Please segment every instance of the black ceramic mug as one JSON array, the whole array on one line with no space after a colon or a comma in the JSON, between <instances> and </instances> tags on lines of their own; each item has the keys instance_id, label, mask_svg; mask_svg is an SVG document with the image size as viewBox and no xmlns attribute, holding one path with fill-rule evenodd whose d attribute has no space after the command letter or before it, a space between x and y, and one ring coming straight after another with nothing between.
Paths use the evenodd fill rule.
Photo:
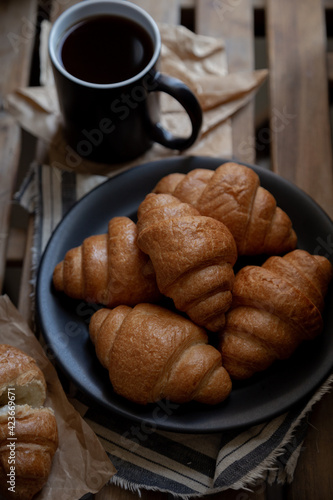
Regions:
<instances>
[{"instance_id":1,"label":"black ceramic mug","mask_svg":"<svg viewBox=\"0 0 333 500\"><path fill-rule=\"evenodd\" d=\"M49 52L52 64L59 101L64 123L64 133L69 145L77 154L90 160L112 164L133 159L143 154L156 142L168 148L179 150L184 150L190 147L198 137L202 122L202 112L196 97L184 83L172 77L160 73L158 69L161 46L161 37L155 21L142 9L126 0L86 0L71 7L61 14L52 27L49 39ZM185 109L191 121L192 131L188 137L176 137L160 124L159 91L165 92L175 98Z\"/></svg>"}]
</instances>

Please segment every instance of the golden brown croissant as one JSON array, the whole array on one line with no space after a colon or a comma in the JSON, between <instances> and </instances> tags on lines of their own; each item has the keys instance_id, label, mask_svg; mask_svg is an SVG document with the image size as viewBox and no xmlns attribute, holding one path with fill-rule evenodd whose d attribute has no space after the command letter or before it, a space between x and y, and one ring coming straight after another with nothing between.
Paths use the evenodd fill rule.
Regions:
<instances>
[{"instance_id":1,"label":"golden brown croissant","mask_svg":"<svg viewBox=\"0 0 333 500\"><path fill-rule=\"evenodd\" d=\"M56 421L53 412L50 408L33 408L28 405L16 405L15 410L15 426L13 432L8 424L11 413L11 407L5 406L0 409L0 492L5 498L19 500L31 500L37 492L41 490L47 481L51 470L52 460L58 445L58 437Z\"/></svg>"},{"instance_id":2,"label":"golden brown croissant","mask_svg":"<svg viewBox=\"0 0 333 500\"><path fill-rule=\"evenodd\" d=\"M5 405L0 408L0 494L9 499L30 500L44 485L47 481L50 473L53 457L58 445L58 434L56 420L52 409L43 407L46 396L46 383L43 373L38 367L34 359L16 347L0 343L0 404Z\"/></svg>"},{"instance_id":3,"label":"golden brown croissant","mask_svg":"<svg viewBox=\"0 0 333 500\"><path fill-rule=\"evenodd\" d=\"M15 402L18 404L29 402L30 406L38 407L43 405L46 397L46 384L44 376L42 372L37 365L35 360L16 347L4 344L0 344L0 405L6 405L8 401L8 395L7 391L9 387L15 391Z\"/></svg>"},{"instance_id":4,"label":"golden brown croissant","mask_svg":"<svg viewBox=\"0 0 333 500\"><path fill-rule=\"evenodd\" d=\"M180 201L171 195L155 194L150 193L140 205L138 211L138 236L137 243L140 248L149 255L155 269L158 287L162 293L172 299L177 309L186 313L195 323L212 331L218 331L224 324L225 319L224 314L231 304L231 290L234 279L233 267L237 258L237 252L235 242L230 232L224 224L212 218L201 216L194 207Z\"/></svg>"},{"instance_id":5,"label":"golden brown croissant","mask_svg":"<svg viewBox=\"0 0 333 500\"><path fill-rule=\"evenodd\" d=\"M137 232L135 223L126 217L115 217L108 222L108 234L96 235L86 238L81 246L72 249L67 252L63 261L56 265L53 275L53 282L56 290L63 291L72 298L79 299L94 303L98 303L111 307L122 304L133 305L142 301L148 302L157 300L160 296L156 283L155 273L148 257L136 245Z\"/></svg>"},{"instance_id":6,"label":"golden brown croissant","mask_svg":"<svg viewBox=\"0 0 333 500\"><path fill-rule=\"evenodd\" d=\"M256 372L264 370L277 359L287 359L303 340L315 338L322 331L323 323L321 312L324 306L324 298L329 283L332 278L332 264L324 257L310 254L303 250L294 250L283 257L275 256L271 257L261 266L246 266L237 273L234 284L232 305L226 316L226 325L222 333L220 347L225 367L233 378L241 379L250 377Z\"/></svg>"},{"instance_id":7,"label":"golden brown croissant","mask_svg":"<svg viewBox=\"0 0 333 500\"><path fill-rule=\"evenodd\" d=\"M276 206L276 201L272 194L260 186L259 176L250 168L236 163L229 162L221 165L216 170L198 169L193 170L186 174L171 174L161 179L154 189L154 193L170 193L182 201L192 204L202 215L213 217L221 221L228 227L235 239L239 255L272 254L281 254L295 249L297 239L290 220L286 213Z\"/></svg>"},{"instance_id":8,"label":"golden brown croissant","mask_svg":"<svg viewBox=\"0 0 333 500\"><path fill-rule=\"evenodd\" d=\"M231 379L223 367L220 353L208 343L208 337L204 330L187 319L169 310L153 304L139 304L133 308L126 306L119 306L114 309L101 309L92 316L89 328L90 335L96 349L96 353L103 366L108 369L110 379L115 392L134 402L141 404L153 403L165 398L177 403L184 403L193 400L208 404L216 404L224 400L231 392Z\"/></svg>"}]
</instances>

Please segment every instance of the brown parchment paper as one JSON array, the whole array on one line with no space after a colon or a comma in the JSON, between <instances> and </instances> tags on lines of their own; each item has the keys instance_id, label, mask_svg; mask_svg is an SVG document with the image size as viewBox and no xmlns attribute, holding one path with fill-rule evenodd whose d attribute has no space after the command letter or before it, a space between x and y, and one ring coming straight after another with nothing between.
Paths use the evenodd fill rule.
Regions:
<instances>
[{"instance_id":1,"label":"brown parchment paper","mask_svg":"<svg viewBox=\"0 0 333 500\"><path fill-rule=\"evenodd\" d=\"M69 402L63 390L55 369L47 357L41 345L29 327L10 300L7 295L1 295L0 300L0 343L12 345L20 349L35 359L45 376L47 384L47 398L44 406L53 408L56 417L59 436L59 447L54 457L50 476L46 485L34 498L34 500L74 500L79 499L86 493L97 493L108 481L114 475L116 471L98 439L92 430Z\"/></svg>"},{"instance_id":2,"label":"brown parchment paper","mask_svg":"<svg viewBox=\"0 0 333 500\"><path fill-rule=\"evenodd\" d=\"M239 73L228 73L226 53L223 40L196 34L181 25L174 26L159 24L162 42L161 59L161 71L186 83L198 98L203 111L203 124L200 136L194 145L184 153L188 155L217 156L232 157L232 141L230 117L252 99L260 86L266 78L268 73L266 69ZM62 133L62 122L47 47L48 36L51 26L49 22L43 21L41 31L40 59L41 63L41 87L20 88L7 97L7 108L18 120L23 128L47 144L48 152L48 163L52 166L81 173L111 175L141 163L178 155L179 153L156 144L142 156L126 164L111 165L97 164L80 157L67 145ZM187 115L177 101L166 94L161 93L161 123L176 136L190 134L190 123Z\"/></svg>"}]
</instances>

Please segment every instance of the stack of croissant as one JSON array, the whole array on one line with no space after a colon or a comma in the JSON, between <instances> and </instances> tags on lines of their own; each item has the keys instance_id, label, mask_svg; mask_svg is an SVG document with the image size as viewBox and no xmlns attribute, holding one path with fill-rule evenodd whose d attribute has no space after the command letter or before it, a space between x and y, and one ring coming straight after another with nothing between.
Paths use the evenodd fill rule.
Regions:
<instances>
[{"instance_id":1,"label":"stack of croissant","mask_svg":"<svg viewBox=\"0 0 333 500\"><path fill-rule=\"evenodd\" d=\"M56 419L52 408L44 407L47 387L43 373L37 365L34 359L16 347L0 343L0 485L0 495L7 499L30 500L40 491L48 480L54 455L58 447L58 433Z\"/></svg>"},{"instance_id":2,"label":"stack of croissant","mask_svg":"<svg viewBox=\"0 0 333 500\"><path fill-rule=\"evenodd\" d=\"M55 288L74 298L95 302L105 306L92 316L89 331L98 359L107 370L115 392L139 404L152 403L164 398L180 403L193 400L208 404L217 404L226 399L232 388L232 379L244 379L266 369L276 360L289 358L302 341L313 339L322 331L324 298L333 275L332 266L327 258L296 249L297 238L289 216L278 207L272 194L260 186L258 175L248 167L234 163L224 163L215 170L197 169L185 174L172 174L164 177L139 205L137 225L125 217L116 217L110 221L107 234L87 238L80 247L70 250L54 270L53 280ZM235 275L234 268L239 255L269 255L263 266L247 265ZM173 310L160 306L158 301L165 296L172 300ZM211 336L217 336L216 348L209 343Z\"/></svg>"}]
</instances>

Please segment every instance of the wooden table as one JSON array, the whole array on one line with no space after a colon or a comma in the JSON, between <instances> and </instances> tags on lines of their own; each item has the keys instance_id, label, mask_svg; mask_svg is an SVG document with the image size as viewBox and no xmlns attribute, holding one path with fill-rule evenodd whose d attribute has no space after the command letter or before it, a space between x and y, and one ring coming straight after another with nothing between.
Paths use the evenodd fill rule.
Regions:
<instances>
[{"instance_id":1,"label":"wooden table","mask_svg":"<svg viewBox=\"0 0 333 500\"><path fill-rule=\"evenodd\" d=\"M329 100L329 82L333 74L333 54L327 53L327 37L325 20L330 35L333 0L222 0L137 0L156 20L172 24L183 23L198 33L225 38L226 43L229 71L249 70L255 67L254 34L260 37L266 48L269 76L267 105L257 115L254 101L238 112L232 119L232 140L234 156L240 160L254 163L260 159L263 149L269 153L271 170L290 180L314 198L332 218L333 211L332 149L330 131ZM2 0L0 4L0 84L0 289L4 283L8 266L22 261L19 296L13 299L23 316L30 322L29 281L31 269L32 217L23 228L13 225L11 215L12 195L31 159L43 160L45 152L41 145L23 133L3 105L3 97L20 86L38 83L38 37L40 20L47 18L52 20L75 1L70 0ZM264 485L252 492L231 491L210 496L209 499L251 499L326 500L331 498L333 489L331 470L333 461L333 393L323 397L310 416L310 427L298 465L293 483L281 489ZM95 496L95 500L136 500L138 495L113 487L106 487ZM166 500L167 494L143 492L142 499ZM333 247L327 242L326 250L332 256Z\"/></svg>"}]
</instances>

